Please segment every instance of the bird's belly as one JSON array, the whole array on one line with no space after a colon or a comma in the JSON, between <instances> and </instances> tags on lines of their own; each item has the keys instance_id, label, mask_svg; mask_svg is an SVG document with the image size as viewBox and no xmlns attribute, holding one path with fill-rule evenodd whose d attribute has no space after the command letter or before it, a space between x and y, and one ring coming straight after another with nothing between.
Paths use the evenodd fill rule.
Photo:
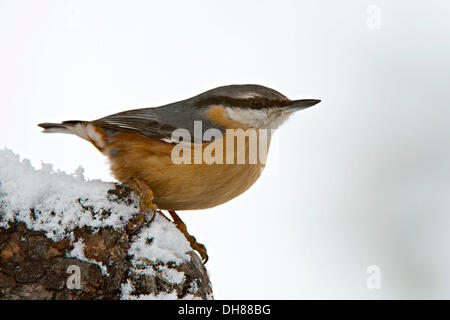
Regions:
<instances>
[{"instance_id":1,"label":"bird's belly","mask_svg":"<svg viewBox=\"0 0 450 320\"><path fill-rule=\"evenodd\" d=\"M192 164L176 164L172 161L171 154L173 145L156 140L149 146L149 139L142 140L136 139L126 144L114 145L108 151L117 150L110 155L112 173L121 182L128 182L132 177L142 179L152 190L154 194L154 202L160 209L181 210L193 210L210 208L231 200L247 190L259 177L264 167L260 162L256 164ZM125 141L123 137L118 141Z\"/></svg>"},{"instance_id":2,"label":"bird's belly","mask_svg":"<svg viewBox=\"0 0 450 320\"><path fill-rule=\"evenodd\" d=\"M160 168L158 174L154 173L144 178L154 191L155 195L155 202L161 209L186 210L204 209L219 205L228 201L236 197L248 189L257 180L260 175L262 168L257 165L238 165L215 164L211 165L180 165L172 169Z\"/></svg>"}]
</instances>

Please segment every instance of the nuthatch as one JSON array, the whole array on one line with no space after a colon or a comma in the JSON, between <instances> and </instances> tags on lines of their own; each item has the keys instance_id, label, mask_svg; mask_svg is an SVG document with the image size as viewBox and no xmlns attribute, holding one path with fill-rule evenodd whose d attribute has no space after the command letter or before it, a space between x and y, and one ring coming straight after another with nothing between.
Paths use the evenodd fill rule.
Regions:
<instances>
[{"instance_id":1,"label":"nuthatch","mask_svg":"<svg viewBox=\"0 0 450 320\"><path fill-rule=\"evenodd\" d=\"M121 183L129 183L140 196L141 223L147 210L156 208L168 210L177 226L185 235L190 242L193 249L197 250L205 261L207 260L206 249L187 233L186 227L174 210L190 210L210 208L231 200L245 191L258 179L265 164L260 161L251 164L247 154L244 163L225 163L218 161L211 163L173 163L173 149L181 143L188 143L190 149L199 146L205 148L213 142L209 139L182 141L173 138L173 133L178 129L184 129L191 137L195 136L195 122L201 122L202 135L212 129L223 134L222 139L215 136L214 143L222 142L227 144L226 132L231 129L256 130L257 136L260 129L273 130L280 126L293 112L307 108L321 102L315 99L291 100L275 90L259 85L230 85L216 88L185 100L154 108L135 109L118 113L93 121L65 121L61 123L43 123L38 125L48 133L57 132L74 134L90 142L100 151L110 159L112 173ZM223 150L223 156L242 148L249 152L248 135L244 146L216 148L216 156ZM269 132L267 136L268 143L271 136Z\"/></svg>"}]
</instances>

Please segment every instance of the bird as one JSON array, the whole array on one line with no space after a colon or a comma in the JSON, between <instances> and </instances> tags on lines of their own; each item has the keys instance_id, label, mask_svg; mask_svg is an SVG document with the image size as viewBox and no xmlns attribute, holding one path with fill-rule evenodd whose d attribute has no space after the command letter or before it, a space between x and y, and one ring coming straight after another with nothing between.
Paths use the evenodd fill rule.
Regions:
<instances>
[{"instance_id":1,"label":"bird","mask_svg":"<svg viewBox=\"0 0 450 320\"><path fill-rule=\"evenodd\" d=\"M196 210L211 208L232 200L250 188L260 176L265 166L265 161L273 132L289 118L294 112L308 108L319 103L320 99L309 99L291 100L276 90L258 84L232 84L212 89L187 99L157 107L134 109L113 114L93 121L71 120L58 123L38 123L45 133L62 133L73 134L90 142L104 155L109 158L112 174L121 183L129 185L139 196L140 217L136 227L144 221L145 214L149 211L158 212L165 210L169 212L175 225L185 236L193 249L199 253L204 263L208 261L207 249L187 232L187 227L175 211ZM197 149L206 150L210 146L210 156L215 161L195 161ZM257 157L256 161L250 151L252 132L258 140L258 152L263 153L262 157ZM236 132L244 133L243 143L233 144L228 142L238 140ZM241 162L236 161L240 150L244 155ZM220 161L226 158L231 161Z\"/></svg>"}]
</instances>

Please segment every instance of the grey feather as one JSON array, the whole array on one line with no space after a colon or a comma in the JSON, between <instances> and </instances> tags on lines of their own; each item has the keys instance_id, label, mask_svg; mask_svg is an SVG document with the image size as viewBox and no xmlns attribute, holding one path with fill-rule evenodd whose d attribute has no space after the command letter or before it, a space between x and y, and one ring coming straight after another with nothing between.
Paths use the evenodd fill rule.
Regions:
<instances>
[{"instance_id":1,"label":"grey feather","mask_svg":"<svg viewBox=\"0 0 450 320\"><path fill-rule=\"evenodd\" d=\"M194 143L194 121L201 121L202 125L202 136L205 130L212 128L224 129L216 126L208 119L205 116L204 110L201 108L194 109L194 103L196 102L191 99L186 100L155 108L147 108L131 110L110 115L92 122L94 125L99 126L104 129L107 133L112 134L119 132L133 132L149 138L163 140L167 142L172 136L172 132L177 129L185 129L189 131L191 136L191 141ZM202 137L196 137L201 139ZM198 139L196 142L200 142Z\"/></svg>"},{"instance_id":2,"label":"grey feather","mask_svg":"<svg viewBox=\"0 0 450 320\"><path fill-rule=\"evenodd\" d=\"M170 138L172 131L177 128L163 123L155 111L156 108L147 108L145 109L139 109L122 112L99 119L92 122L95 125L99 126L108 131L133 132L137 133L146 137L158 139Z\"/></svg>"}]
</instances>

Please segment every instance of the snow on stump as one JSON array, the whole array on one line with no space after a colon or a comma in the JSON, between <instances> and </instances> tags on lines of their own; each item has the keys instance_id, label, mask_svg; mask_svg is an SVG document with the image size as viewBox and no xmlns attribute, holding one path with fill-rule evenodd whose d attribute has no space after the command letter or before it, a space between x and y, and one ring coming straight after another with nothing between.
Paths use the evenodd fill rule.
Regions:
<instances>
[{"instance_id":1,"label":"snow on stump","mask_svg":"<svg viewBox=\"0 0 450 320\"><path fill-rule=\"evenodd\" d=\"M200 259L191 249L188 242L172 223L157 214L152 222L145 222L141 229L134 234L128 233L125 227L138 213L137 197L128 188L121 185L99 181L85 181L81 167L72 175L53 170L51 165L43 164L41 169L35 170L28 160L22 160L10 150L0 150L0 299L212 299L212 291L207 272Z\"/></svg>"}]
</instances>

